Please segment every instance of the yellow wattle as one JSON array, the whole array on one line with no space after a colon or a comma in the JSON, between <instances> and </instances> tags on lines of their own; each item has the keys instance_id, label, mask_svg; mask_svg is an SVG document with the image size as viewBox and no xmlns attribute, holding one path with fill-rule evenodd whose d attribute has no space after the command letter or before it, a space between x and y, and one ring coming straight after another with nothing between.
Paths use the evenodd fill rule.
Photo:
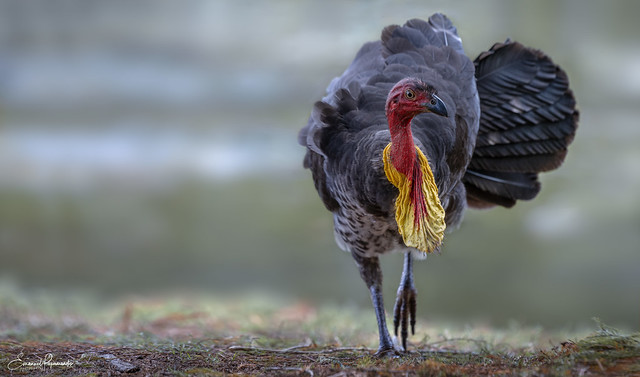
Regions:
<instances>
[{"instance_id":1,"label":"yellow wattle","mask_svg":"<svg viewBox=\"0 0 640 377\"><path fill-rule=\"evenodd\" d=\"M412 182L402 173L397 170L390 161L390 152L391 142L383 149L383 160L386 177L400 191L395 203L395 216L399 231L406 245L426 253L430 253L440 246L444 237L445 225L445 212L439 200L438 191L432 172L427 159L416 145L417 156L422 175L422 182L421 186L427 212L415 221L415 214L421 211L416 211L415 204L412 200Z\"/></svg>"}]
</instances>

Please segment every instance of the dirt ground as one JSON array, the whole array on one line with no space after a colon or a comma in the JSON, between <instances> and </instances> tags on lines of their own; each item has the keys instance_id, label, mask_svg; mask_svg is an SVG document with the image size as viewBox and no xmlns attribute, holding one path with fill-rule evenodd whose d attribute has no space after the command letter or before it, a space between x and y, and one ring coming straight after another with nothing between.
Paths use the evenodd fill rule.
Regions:
<instances>
[{"instance_id":1,"label":"dirt ground","mask_svg":"<svg viewBox=\"0 0 640 377\"><path fill-rule=\"evenodd\" d=\"M397 357L374 358L376 341L375 322L371 313L340 307L318 308L302 303L275 303L271 300L208 300L199 297L194 299L132 300L107 308L87 302L57 306L45 301L22 301L15 299L0 299L0 376L113 376L117 375L148 376L465 376L492 375L519 376L640 376L640 333L627 334L599 323L591 333L573 337L547 333L540 329L517 328L501 330L489 327L468 326L461 331L418 321L418 334L410 339L409 352Z\"/></svg>"},{"instance_id":2,"label":"dirt ground","mask_svg":"<svg viewBox=\"0 0 640 377\"><path fill-rule=\"evenodd\" d=\"M603 347L578 343L564 343L560 347L530 355L516 355L421 351L414 351L397 358L377 359L372 356L372 350L353 348L336 348L312 346L293 349L270 349L229 345L227 340L208 340L195 344L191 343L168 347L161 346L139 347L62 342L58 343L20 342L5 340L0 346L3 357L2 373L17 376L43 376L54 375L75 376L94 375L99 376L120 375L187 376L252 375L281 376L295 375L322 376L405 376L410 375L429 376L522 375L622 376L640 375L640 354L635 343L635 354L631 353L622 342Z\"/></svg>"}]
</instances>

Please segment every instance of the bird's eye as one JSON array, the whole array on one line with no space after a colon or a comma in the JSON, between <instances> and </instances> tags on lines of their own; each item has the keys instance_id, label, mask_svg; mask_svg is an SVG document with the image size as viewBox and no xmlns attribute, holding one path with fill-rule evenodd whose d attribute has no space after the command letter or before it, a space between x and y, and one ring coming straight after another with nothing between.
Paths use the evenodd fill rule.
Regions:
<instances>
[{"instance_id":1,"label":"bird's eye","mask_svg":"<svg viewBox=\"0 0 640 377\"><path fill-rule=\"evenodd\" d=\"M413 90L409 89L407 89L404 94L406 99L410 100L414 100L416 97L416 96Z\"/></svg>"},{"instance_id":2,"label":"bird's eye","mask_svg":"<svg viewBox=\"0 0 640 377\"><path fill-rule=\"evenodd\" d=\"M433 107L434 106L437 104L437 101L434 99L431 99L430 103Z\"/></svg>"}]
</instances>

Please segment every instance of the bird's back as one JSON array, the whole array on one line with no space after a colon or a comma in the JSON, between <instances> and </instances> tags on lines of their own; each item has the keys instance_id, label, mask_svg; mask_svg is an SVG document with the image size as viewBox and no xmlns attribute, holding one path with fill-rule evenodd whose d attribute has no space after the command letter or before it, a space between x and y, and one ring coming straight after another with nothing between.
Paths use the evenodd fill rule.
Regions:
<instances>
[{"instance_id":1,"label":"bird's back","mask_svg":"<svg viewBox=\"0 0 640 377\"><path fill-rule=\"evenodd\" d=\"M461 178L471 157L478 127L479 105L475 84L473 63L465 56L460 39L450 21L442 14L434 14L428 21L410 20L403 26L389 26L383 30L381 40L365 44L342 76L333 80L327 90L327 96L315 105L307 126L300 131L299 142L308 148L304 166L312 171L316 187L326 207L334 213L337 241L343 249L358 252L369 248L368 253L384 252L401 245L393 214L393 201L397 195L397 190L385 177L382 162L382 150L391 141L385 114L385 102L391 87L403 78L415 77L435 87L449 110L449 117L441 117L431 114L423 114L414 118L412 128L415 142L428 159L439 189L441 201L446 210L448 223L458 222L465 205L465 193Z\"/></svg>"}]
</instances>

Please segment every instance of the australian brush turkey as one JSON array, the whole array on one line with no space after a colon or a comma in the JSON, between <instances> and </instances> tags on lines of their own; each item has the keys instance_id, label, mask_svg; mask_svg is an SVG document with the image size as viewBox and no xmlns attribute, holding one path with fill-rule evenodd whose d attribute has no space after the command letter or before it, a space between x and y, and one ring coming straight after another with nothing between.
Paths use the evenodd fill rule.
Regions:
<instances>
[{"instance_id":1,"label":"australian brush turkey","mask_svg":"<svg viewBox=\"0 0 640 377\"><path fill-rule=\"evenodd\" d=\"M307 148L303 166L311 170L316 188L327 209L333 213L335 238L340 248L351 253L370 292L379 328L379 355L398 352L387 329L381 286L382 276L378 257L397 250L404 253L404 268L396 299L393 318L396 337L400 328L401 347L406 351L409 325L415 333L416 297L412 269L413 261L440 249L446 229L459 224L467 207L513 206L517 200L533 199L540 189L537 173L557 168L562 163L577 128L578 114L565 72L543 53L514 42L498 43L472 61L465 54L456 29L445 15L435 14L427 21L412 19L402 26L392 25L383 29L380 41L365 43L345 72L330 83L325 97L315 104L307 125L299 132L299 143Z\"/></svg>"}]
</instances>

